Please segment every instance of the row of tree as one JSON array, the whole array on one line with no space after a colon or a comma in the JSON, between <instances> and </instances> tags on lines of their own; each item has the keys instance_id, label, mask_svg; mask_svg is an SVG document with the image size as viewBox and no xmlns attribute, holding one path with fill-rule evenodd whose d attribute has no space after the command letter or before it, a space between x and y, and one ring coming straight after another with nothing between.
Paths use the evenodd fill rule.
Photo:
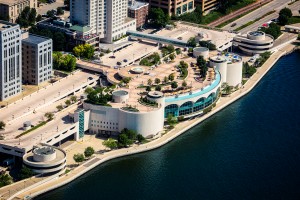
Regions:
<instances>
[{"instance_id":1,"label":"row of tree","mask_svg":"<svg viewBox=\"0 0 300 200\"><path fill-rule=\"evenodd\" d=\"M76 154L73 155L73 158L76 163L80 163L84 161L86 157L87 158L90 158L95 152L95 150L91 147L87 147L84 152L84 154L80 153Z\"/></svg>"},{"instance_id":2,"label":"row of tree","mask_svg":"<svg viewBox=\"0 0 300 200\"><path fill-rule=\"evenodd\" d=\"M136 141L141 142L139 143L146 141L146 140L141 134L137 134L137 132L136 131L125 128L124 128L118 136L118 139L116 140L110 138L107 140L103 141L103 145L112 150L113 149L122 148L126 147L125 148L131 145Z\"/></svg>"}]
</instances>

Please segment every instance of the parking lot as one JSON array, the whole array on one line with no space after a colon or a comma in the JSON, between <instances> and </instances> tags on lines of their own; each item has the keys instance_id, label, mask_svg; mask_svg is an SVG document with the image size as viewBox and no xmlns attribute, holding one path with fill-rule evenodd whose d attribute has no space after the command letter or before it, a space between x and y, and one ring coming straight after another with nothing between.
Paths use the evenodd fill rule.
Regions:
<instances>
[{"instance_id":1,"label":"parking lot","mask_svg":"<svg viewBox=\"0 0 300 200\"><path fill-rule=\"evenodd\" d=\"M56 0L56 2L52 3L41 3L37 10L37 13L43 15L41 14L46 14L47 12L48 11L54 9L56 10L58 7L63 7L64 5L64 0Z\"/></svg>"}]
</instances>

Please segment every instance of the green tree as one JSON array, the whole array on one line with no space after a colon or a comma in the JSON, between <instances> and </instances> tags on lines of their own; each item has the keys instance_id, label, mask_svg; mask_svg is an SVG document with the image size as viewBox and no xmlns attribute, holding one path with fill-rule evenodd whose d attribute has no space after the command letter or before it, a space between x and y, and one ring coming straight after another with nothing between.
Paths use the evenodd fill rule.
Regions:
<instances>
[{"instance_id":1,"label":"green tree","mask_svg":"<svg viewBox=\"0 0 300 200\"><path fill-rule=\"evenodd\" d=\"M87 87L84 92L86 94L88 94L92 92L93 90L94 92L94 89L90 87Z\"/></svg>"},{"instance_id":2,"label":"green tree","mask_svg":"<svg viewBox=\"0 0 300 200\"><path fill-rule=\"evenodd\" d=\"M57 15L63 15L64 14L64 10L60 7L58 7L57 10Z\"/></svg>"},{"instance_id":3,"label":"green tree","mask_svg":"<svg viewBox=\"0 0 300 200\"><path fill-rule=\"evenodd\" d=\"M188 46L192 47L196 47L197 44L196 41L195 37L191 37L191 39L190 37L187 43Z\"/></svg>"},{"instance_id":4,"label":"green tree","mask_svg":"<svg viewBox=\"0 0 300 200\"><path fill-rule=\"evenodd\" d=\"M176 54L178 55L182 53L181 49L179 48L176 49Z\"/></svg>"},{"instance_id":5,"label":"green tree","mask_svg":"<svg viewBox=\"0 0 300 200\"><path fill-rule=\"evenodd\" d=\"M198 65L200 69L204 67L206 65L206 61L203 56L198 56L197 59L197 67Z\"/></svg>"},{"instance_id":6,"label":"green tree","mask_svg":"<svg viewBox=\"0 0 300 200\"><path fill-rule=\"evenodd\" d=\"M66 100L65 103L67 107L71 105L71 101L70 100Z\"/></svg>"},{"instance_id":7,"label":"green tree","mask_svg":"<svg viewBox=\"0 0 300 200\"><path fill-rule=\"evenodd\" d=\"M147 92L150 92L151 90L151 86L147 86L146 89Z\"/></svg>"},{"instance_id":8,"label":"green tree","mask_svg":"<svg viewBox=\"0 0 300 200\"><path fill-rule=\"evenodd\" d=\"M42 20L42 16L39 14L38 16L37 14L36 21L37 22L38 22Z\"/></svg>"},{"instance_id":9,"label":"green tree","mask_svg":"<svg viewBox=\"0 0 300 200\"><path fill-rule=\"evenodd\" d=\"M19 15L16 20L16 24L17 23L23 28L27 28L29 26L33 25L36 21L36 17L37 13L35 8L31 8L31 10L29 6L26 6L23 10Z\"/></svg>"},{"instance_id":10,"label":"green tree","mask_svg":"<svg viewBox=\"0 0 300 200\"><path fill-rule=\"evenodd\" d=\"M137 136L138 143L139 141L140 143L146 140L145 139L143 136L144 135L139 134Z\"/></svg>"},{"instance_id":11,"label":"green tree","mask_svg":"<svg viewBox=\"0 0 300 200\"><path fill-rule=\"evenodd\" d=\"M167 83L168 81L168 77L166 75L164 78L164 81L162 82Z\"/></svg>"},{"instance_id":12,"label":"green tree","mask_svg":"<svg viewBox=\"0 0 300 200\"><path fill-rule=\"evenodd\" d=\"M173 73L169 75L168 79L171 81L173 81L175 79L175 75Z\"/></svg>"},{"instance_id":13,"label":"green tree","mask_svg":"<svg viewBox=\"0 0 300 200\"><path fill-rule=\"evenodd\" d=\"M130 140L126 134L119 134L118 137L118 146L121 147L126 147L132 144L133 142L134 141Z\"/></svg>"},{"instance_id":14,"label":"green tree","mask_svg":"<svg viewBox=\"0 0 300 200\"><path fill-rule=\"evenodd\" d=\"M90 59L94 56L94 52L95 50L93 46L88 44L83 44L85 45L79 45L73 48L73 53L78 57L83 57L87 59Z\"/></svg>"},{"instance_id":15,"label":"green tree","mask_svg":"<svg viewBox=\"0 0 300 200\"><path fill-rule=\"evenodd\" d=\"M3 121L0 121L0 129L4 129L6 125Z\"/></svg>"},{"instance_id":16,"label":"green tree","mask_svg":"<svg viewBox=\"0 0 300 200\"><path fill-rule=\"evenodd\" d=\"M292 17L292 11L288 8L284 8L280 10L279 14L278 21L280 25L284 25L288 24L289 19Z\"/></svg>"},{"instance_id":17,"label":"green tree","mask_svg":"<svg viewBox=\"0 0 300 200\"><path fill-rule=\"evenodd\" d=\"M13 182L12 177L8 174L1 174L0 177L0 187L4 187L3 186L9 185Z\"/></svg>"},{"instance_id":18,"label":"green tree","mask_svg":"<svg viewBox=\"0 0 300 200\"><path fill-rule=\"evenodd\" d=\"M31 169L26 167L27 166L23 166L19 172L18 176L20 180L26 179L32 177L34 174L32 170Z\"/></svg>"},{"instance_id":19,"label":"green tree","mask_svg":"<svg viewBox=\"0 0 300 200\"><path fill-rule=\"evenodd\" d=\"M78 154L74 154L73 157L73 158L76 163L80 163L84 161L85 158L83 154L79 153Z\"/></svg>"},{"instance_id":20,"label":"green tree","mask_svg":"<svg viewBox=\"0 0 300 200\"><path fill-rule=\"evenodd\" d=\"M164 13L164 11L160 8L151 8L149 13L148 18L150 22L150 24L151 24L157 27L163 27L167 25L169 23L170 19L169 15Z\"/></svg>"},{"instance_id":21,"label":"green tree","mask_svg":"<svg viewBox=\"0 0 300 200\"><path fill-rule=\"evenodd\" d=\"M182 87L185 87L183 88L187 87L187 85L186 81L183 81L182 83Z\"/></svg>"},{"instance_id":22,"label":"green tree","mask_svg":"<svg viewBox=\"0 0 300 200\"><path fill-rule=\"evenodd\" d=\"M161 82L159 78L155 78L155 84L160 84L160 82Z\"/></svg>"},{"instance_id":23,"label":"green tree","mask_svg":"<svg viewBox=\"0 0 300 200\"><path fill-rule=\"evenodd\" d=\"M91 147L87 147L84 152L85 157L89 158L90 157L95 153L94 149Z\"/></svg>"},{"instance_id":24,"label":"green tree","mask_svg":"<svg viewBox=\"0 0 300 200\"><path fill-rule=\"evenodd\" d=\"M177 119L170 113L167 115L167 123L171 126L173 126L177 123Z\"/></svg>"},{"instance_id":25,"label":"green tree","mask_svg":"<svg viewBox=\"0 0 300 200\"><path fill-rule=\"evenodd\" d=\"M74 95L73 94L70 98L70 100L73 104L74 103L77 101L77 97Z\"/></svg>"},{"instance_id":26,"label":"green tree","mask_svg":"<svg viewBox=\"0 0 300 200\"><path fill-rule=\"evenodd\" d=\"M278 18L278 22L279 24L284 26L284 25L288 24L289 18L285 15L280 15Z\"/></svg>"},{"instance_id":27,"label":"green tree","mask_svg":"<svg viewBox=\"0 0 300 200\"><path fill-rule=\"evenodd\" d=\"M169 53L173 53L175 50L174 46L170 44L171 45L169 45L166 47Z\"/></svg>"},{"instance_id":28,"label":"green tree","mask_svg":"<svg viewBox=\"0 0 300 200\"><path fill-rule=\"evenodd\" d=\"M60 32L55 32L53 35L53 47L54 51L63 51L65 48L66 43L66 39L64 33Z\"/></svg>"},{"instance_id":29,"label":"green tree","mask_svg":"<svg viewBox=\"0 0 300 200\"><path fill-rule=\"evenodd\" d=\"M176 89L178 87L178 83L175 81L171 83L171 85L172 89Z\"/></svg>"},{"instance_id":30,"label":"green tree","mask_svg":"<svg viewBox=\"0 0 300 200\"><path fill-rule=\"evenodd\" d=\"M28 16L28 20L30 25L31 25L35 24L37 15L37 12L35 8L31 8L30 11L29 15Z\"/></svg>"},{"instance_id":31,"label":"green tree","mask_svg":"<svg viewBox=\"0 0 300 200\"><path fill-rule=\"evenodd\" d=\"M46 112L44 115L47 119L47 121L51 121L53 119L54 115L54 114L50 112Z\"/></svg>"},{"instance_id":32,"label":"green tree","mask_svg":"<svg viewBox=\"0 0 300 200\"><path fill-rule=\"evenodd\" d=\"M62 105L58 105L57 107L56 105L57 110L59 111L63 110L63 106Z\"/></svg>"},{"instance_id":33,"label":"green tree","mask_svg":"<svg viewBox=\"0 0 300 200\"><path fill-rule=\"evenodd\" d=\"M148 79L147 83L149 86L152 85L153 82L152 79Z\"/></svg>"},{"instance_id":34,"label":"green tree","mask_svg":"<svg viewBox=\"0 0 300 200\"><path fill-rule=\"evenodd\" d=\"M112 149L110 150L115 149L119 146L118 145L117 141L111 138L108 138L108 139L102 142L102 144L106 147Z\"/></svg>"},{"instance_id":35,"label":"green tree","mask_svg":"<svg viewBox=\"0 0 300 200\"><path fill-rule=\"evenodd\" d=\"M125 128L121 131L121 134L125 134L128 138L129 139L134 141L135 140L136 140L137 135L136 131Z\"/></svg>"},{"instance_id":36,"label":"green tree","mask_svg":"<svg viewBox=\"0 0 300 200\"><path fill-rule=\"evenodd\" d=\"M54 12L52 11L47 11L47 17L52 18L55 16Z\"/></svg>"},{"instance_id":37,"label":"green tree","mask_svg":"<svg viewBox=\"0 0 300 200\"><path fill-rule=\"evenodd\" d=\"M162 89L160 85L157 85L155 88L156 91L161 91L161 89Z\"/></svg>"},{"instance_id":38,"label":"green tree","mask_svg":"<svg viewBox=\"0 0 300 200\"><path fill-rule=\"evenodd\" d=\"M127 84L130 82L131 78L129 77L125 77L124 79L123 77L123 81L126 85Z\"/></svg>"},{"instance_id":39,"label":"green tree","mask_svg":"<svg viewBox=\"0 0 300 200\"><path fill-rule=\"evenodd\" d=\"M291 9L290 9L286 7L282 9L281 9L279 13L279 16L285 15L286 16L289 18L292 17L292 13Z\"/></svg>"},{"instance_id":40,"label":"green tree","mask_svg":"<svg viewBox=\"0 0 300 200\"><path fill-rule=\"evenodd\" d=\"M169 55L170 60L174 60L175 59L175 55L173 53Z\"/></svg>"}]
</instances>

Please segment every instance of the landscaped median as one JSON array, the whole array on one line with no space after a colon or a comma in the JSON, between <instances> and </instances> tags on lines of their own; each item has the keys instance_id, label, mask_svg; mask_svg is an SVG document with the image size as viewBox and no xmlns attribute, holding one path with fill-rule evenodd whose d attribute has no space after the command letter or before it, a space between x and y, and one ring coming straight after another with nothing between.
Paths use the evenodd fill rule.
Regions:
<instances>
[{"instance_id":1,"label":"landscaped median","mask_svg":"<svg viewBox=\"0 0 300 200\"><path fill-rule=\"evenodd\" d=\"M257 18L254 20L250 21L243 25L233 30L235 31L239 31L249 26L262 19L269 15L270 15L276 12L274 9L273 11L271 11L258 18Z\"/></svg>"}]
</instances>

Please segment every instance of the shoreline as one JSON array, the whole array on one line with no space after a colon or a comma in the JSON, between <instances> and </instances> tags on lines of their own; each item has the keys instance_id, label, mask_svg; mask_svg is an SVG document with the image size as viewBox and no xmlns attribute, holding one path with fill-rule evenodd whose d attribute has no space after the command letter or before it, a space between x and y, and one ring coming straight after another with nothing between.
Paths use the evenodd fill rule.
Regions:
<instances>
[{"instance_id":1,"label":"shoreline","mask_svg":"<svg viewBox=\"0 0 300 200\"><path fill-rule=\"evenodd\" d=\"M140 145L136 147L132 147L124 149L115 150L102 154L97 154L92 158L88 160L66 174L61 173L61 175L57 174L49 177L45 180L32 185L27 188L16 193L7 199L12 199L16 197L20 197L22 198L26 196L35 197L42 194L63 186L89 171L99 165L107 161L117 158L121 157L140 153L152 150L160 147L168 143L188 130L199 124L203 121L209 118L226 107L249 93L259 82L264 76L274 65L280 58L288 53L288 50L280 50L273 53L270 58L266 61L262 67L258 68L257 72L248 80L242 88L233 93L227 97L222 97L217 103L216 107L214 107L212 111L200 117L193 120L189 120L178 124L175 128L162 136L161 137L146 144ZM286 46L292 49L292 45L290 44ZM283 49L287 49L286 47Z\"/></svg>"}]
</instances>

